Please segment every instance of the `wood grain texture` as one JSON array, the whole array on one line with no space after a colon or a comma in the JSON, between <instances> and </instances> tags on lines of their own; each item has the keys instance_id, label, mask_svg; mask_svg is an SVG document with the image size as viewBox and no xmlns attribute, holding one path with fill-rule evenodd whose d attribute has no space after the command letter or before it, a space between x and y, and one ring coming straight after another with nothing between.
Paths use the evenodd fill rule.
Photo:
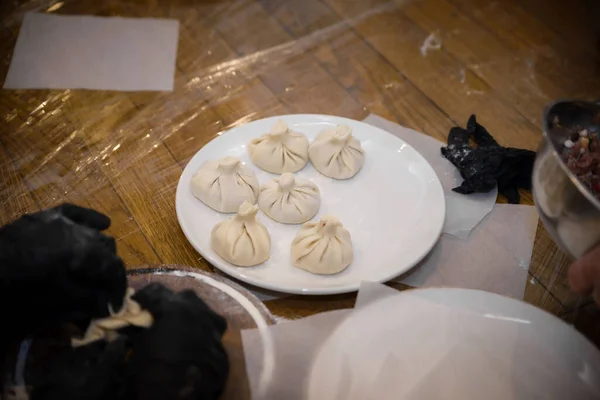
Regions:
<instances>
[{"instance_id":1,"label":"wood grain texture","mask_svg":"<svg viewBox=\"0 0 600 400\"><path fill-rule=\"evenodd\" d=\"M83 1L67 0L51 12L63 14L89 14L105 16L177 18L181 25L173 93L131 93L68 90L4 91L0 94L0 114L3 120L0 137L0 223L5 223L24 213L70 201L110 214L113 224L109 231L117 240L119 252L128 266L157 263L180 263L209 271L214 269L190 247L178 225L174 205L176 184L183 168L196 151L225 130L259 118L287 113L326 113L361 119L371 112L444 141L451 126L463 125L473 112L503 145L535 149L541 137L539 123L544 104L559 97L596 98L600 96L600 54L598 28L590 22L597 1L524 0L489 1L485 0L229 0L197 1L187 0ZM570 291L565 275L570 262L539 225L524 299L569 321L577 297ZM276 316L291 319L354 305L354 295L317 297L292 297L266 302ZM3 2L0 13L2 19L0 72L6 73L24 11L46 11L52 2L36 0ZM585 312L575 324L598 341L593 312ZM440 42L439 49L423 47L430 35ZM531 193L523 192L523 203L532 204Z\"/></svg>"}]
</instances>

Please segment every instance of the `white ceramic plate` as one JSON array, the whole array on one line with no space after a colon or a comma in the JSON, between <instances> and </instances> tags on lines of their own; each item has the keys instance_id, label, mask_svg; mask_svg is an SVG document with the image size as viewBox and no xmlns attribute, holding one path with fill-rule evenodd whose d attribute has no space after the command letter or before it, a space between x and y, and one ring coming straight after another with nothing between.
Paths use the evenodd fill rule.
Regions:
<instances>
[{"instance_id":1,"label":"white ceramic plate","mask_svg":"<svg viewBox=\"0 0 600 400\"><path fill-rule=\"evenodd\" d=\"M176 209L179 222L188 240L203 257L218 269L238 279L257 286L276 291L301 294L330 294L357 291L362 280L384 282L407 271L421 260L432 248L440 236L445 216L445 202L442 186L434 171L424 158L405 142L383 130L358 121L333 116L300 114L268 118L252 122L229 130L200 149L187 165L180 178L176 194ZM260 212L259 218L269 230L272 241L271 259L259 266L247 268L234 266L221 259L210 247L210 235L213 225L232 216L216 212L194 197L190 189L190 182L193 175L205 161L233 155L254 169L261 184L277 176L266 172L253 165L248 155L246 146L249 141L269 131L277 119L283 119L293 130L304 133L310 141L323 129L344 123L353 129L353 134L360 141L367 155L362 170L350 180L335 180L319 174L310 163L296 174L316 182L321 192L322 205L315 219L325 214L336 215L351 233L355 254L354 262L342 273L327 276L311 274L292 266L290 259L290 245L300 226L279 224Z\"/></svg>"},{"instance_id":2,"label":"white ceramic plate","mask_svg":"<svg viewBox=\"0 0 600 400\"><path fill-rule=\"evenodd\" d=\"M572 327L550 314L523 302L486 292L473 290L436 288L413 290L376 300L357 309L337 327L318 351L310 370L305 399L323 400L343 398L347 400L362 399L364 391L379 399L477 399L562 399L567 398L590 399L600 397L600 354L597 348ZM473 321L459 319L458 310L476 316ZM421 299L433 301L434 308L424 304ZM487 337L491 343L483 346Z\"/></svg>"}]
</instances>

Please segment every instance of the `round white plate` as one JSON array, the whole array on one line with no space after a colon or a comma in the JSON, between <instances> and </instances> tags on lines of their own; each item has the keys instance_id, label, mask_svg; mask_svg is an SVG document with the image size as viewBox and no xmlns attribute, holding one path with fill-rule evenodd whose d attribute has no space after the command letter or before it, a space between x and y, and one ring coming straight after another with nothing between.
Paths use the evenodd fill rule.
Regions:
<instances>
[{"instance_id":1,"label":"round white plate","mask_svg":"<svg viewBox=\"0 0 600 400\"><path fill-rule=\"evenodd\" d=\"M342 398L349 400L362 399L365 392L379 399L440 399L444 398L469 399L481 398L492 399L560 399L567 398L590 399L600 397L600 353L596 347L572 327L550 314L523 302L486 292L473 290L436 288L413 290L379 299L360 307L340 324L318 350L310 369L306 395L306 400ZM461 320L464 311L469 319Z\"/></svg>"},{"instance_id":2,"label":"round white plate","mask_svg":"<svg viewBox=\"0 0 600 400\"><path fill-rule=\"evenodd\" d=\"M229 130L200 149L186 166L179 180L176 195L176 209L179 222L186 237L198 252L215 267L235 278L257 286L276 291L301 294L330 294L357 291L361 281L383 282L403 273L419 262L432 248L440 236L445 216L445 202L442 186L433 169L421 155L405 142L385 131L362 122L334 116L297 114L262 119ZM351 234L354 247L354 261L345 271L334 275L315 275L292 266L290 259L290 246L301 225L281 225L260 212L258 217L266 226L271 236L271 259L259 266L247 268L235 266L221 259L210 247L210 233L215 224L233 215L217 213L194 197L190 189L191 177L205 161L230 155L240 159L254 170L261 185L277 176L266 172L253 165L248 155L246 146L249 141L269 131L278 119L283 119L293 130L303 133L312 141L321 130L341 124L351 126L355 137L360 140L367 156L362 170L350 180L335 180L319 174L310 163L296 175L312 180L320 188L322 205L315 219L325 214L332 214L338 217Z\"/></svg>"}]
</instances>

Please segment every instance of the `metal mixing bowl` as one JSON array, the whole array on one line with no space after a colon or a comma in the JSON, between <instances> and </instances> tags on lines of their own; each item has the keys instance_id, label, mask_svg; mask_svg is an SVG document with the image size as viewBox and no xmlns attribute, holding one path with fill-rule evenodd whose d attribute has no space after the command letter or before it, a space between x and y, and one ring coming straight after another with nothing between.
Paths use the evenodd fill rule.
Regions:
<instances>
[{"instance_id":1,"label":"metal mixing bowl","mask_svg":"<svg viewBox=\"0 0 600 400\"><path fill-rule=\"evenodd\" d=\"M600 202L568 168L559 155L566 141L571 135L569 128L580 126L600 129L600 103L576 101L558 101L545 108L543 116L543 130L544 138L537 154L534 166L532 190L537 208L543 223L555 242L565 251L577 259L600 243Z\"/></svg>"}]
</instances>

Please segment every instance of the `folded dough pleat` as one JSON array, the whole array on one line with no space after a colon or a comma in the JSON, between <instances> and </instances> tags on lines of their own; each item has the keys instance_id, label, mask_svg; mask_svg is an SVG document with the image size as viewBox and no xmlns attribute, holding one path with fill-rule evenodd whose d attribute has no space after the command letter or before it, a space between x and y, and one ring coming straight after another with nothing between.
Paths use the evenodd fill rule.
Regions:
<instances>
[{"instance_id":1,"label":"folded dough pleat","mask_svg":"<svg viewBox=\"0 0 600 400\"><path fill-rule=\"evenodd\" d=\"M300 170L308 163L308 149L309 143L307 138L303 134L290 130L286 123L280 119L273 127L270 132L258 138L252 140L248 145L248 152L253 163L258 167L268 172L275 173L295 172Z\"/></svg>"},{"instance_id":2,"label":"folded dough pleat","mask_svg":"<svg viewBox=\"0 0 600 400\"><path fill-rule=\"evenodd\" d=\"M365 157L364 152L360 143L352 134L351 129L347 126L342 125L327 129L318 134L314 141L310 144L308 152L311 161L316 169L321 173L326 176L337 179L348 179L354 176L363 166Z\"/></svg>"},{"instance_id":3,"label":"folded dough pleat","mask_svg":"<svg viewBox=\"0 0 600 400\"><path fill-rule=\"evenodd\" d=\"M305 222L312 218L317 213L320 206L320 193L318 187L312 182L306 179L295 177L290 173L284 173L280 177L268 182L262 186L259 196L258 204L263 212L275 221L290 224L297 224Z\"/></svg>"},{"instance_id":4,"label":"folded dough pleat","mask_svg":"<svg viewBox=\"0 0 600 400\"><path fill-rule=\"evenodd\" d=\"M203 164L192 178L191 183L191 188L193 195L210 207L220 212L230 213L236 212L244 201L254 204L257 198L259 190L259 184L255 174L251 169L243 166L240 160L233 157L227 156L215 161L215 160L208 161Z\"/></svg>"},{"instance_id":5,"label":"folded dough pleat","mask_svg":"<svg viewBox=\"0 0 600 400\"><path fill-rule=\"evenodd\" d=\"M353 260L353 247L350 234L336 217L330 216L324 216L319 222L308 222L304 224L292 242L291 251L293 265L297 267L316 274L334 274L340 272L349 266Z\"/></svg>"},{"instance_id":6,"label":"folded dough pleat","mask_svg":"<svg viewBox=\"0 0 600 400\"><path fill-rule=\"evenodd\" d=\"M270 236L266 228L256 217L259 207L248 202L244 202L240 207L238 213L233 217L219 223L214 227L211 233L211 245L214 250L220 257L234 265L241 266L252 266L260 264L266 261L270 256L270 247L271 245Z\"/></svg>"}]
</instances>

